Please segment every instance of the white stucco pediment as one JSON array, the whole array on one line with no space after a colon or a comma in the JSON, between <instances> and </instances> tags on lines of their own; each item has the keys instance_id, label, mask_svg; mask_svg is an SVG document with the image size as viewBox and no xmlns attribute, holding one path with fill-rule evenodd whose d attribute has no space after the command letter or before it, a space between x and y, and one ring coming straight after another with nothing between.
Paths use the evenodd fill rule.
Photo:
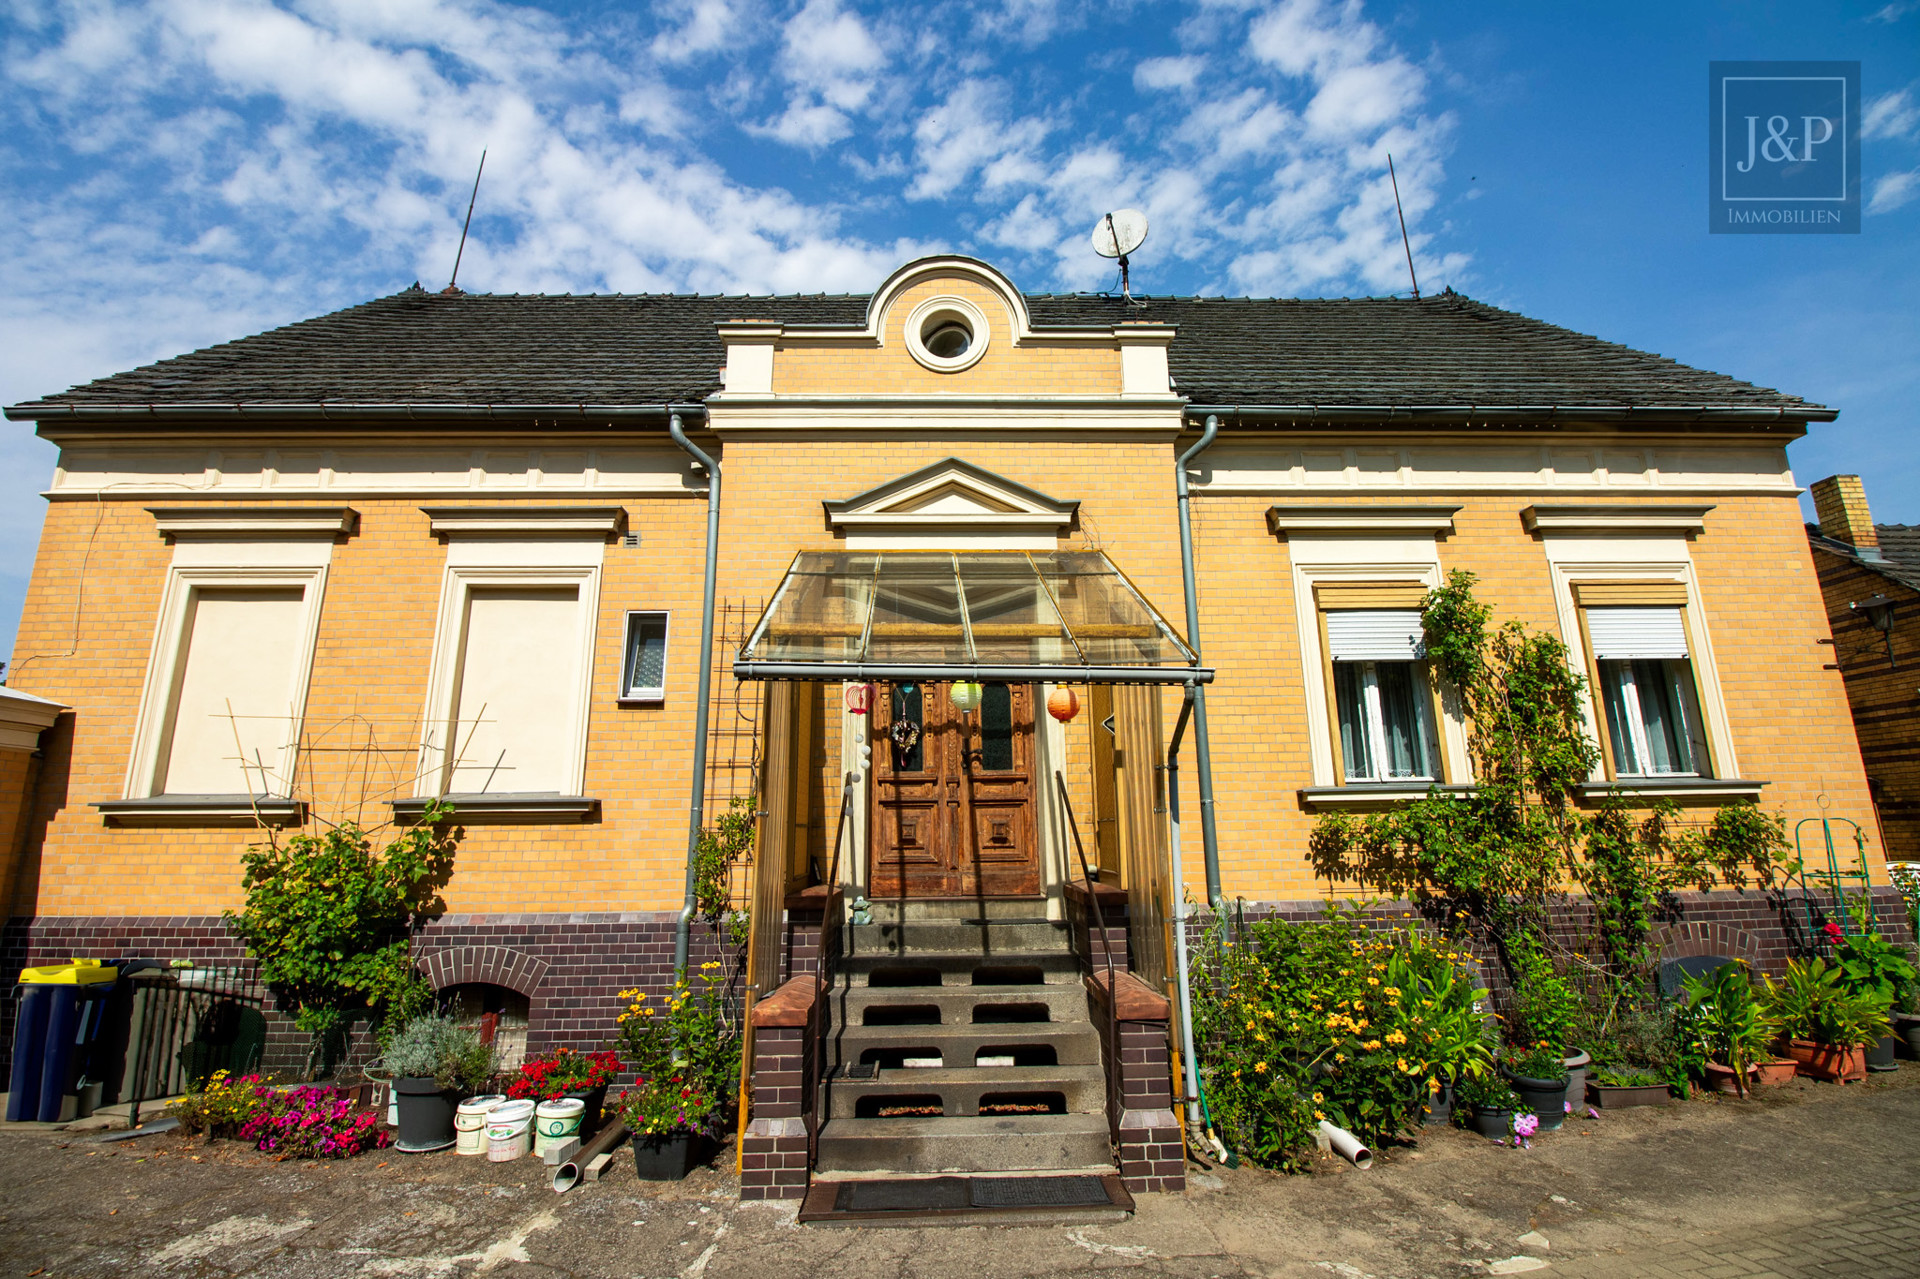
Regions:
<instances>
[{"instance_id":1,"label":"white stucco pediment","mask_svg":"<svg viewBox=\"0 0 1920 1279\"><path fill-rule=\"evenodd\" d=\"M1050 550L1069 532L1077 515L1078 501L1062 501L957 458L948 458L846 499L823 502L830 527L846 537L848 549L1007 549Z\"/></svg>"}]
</instances>

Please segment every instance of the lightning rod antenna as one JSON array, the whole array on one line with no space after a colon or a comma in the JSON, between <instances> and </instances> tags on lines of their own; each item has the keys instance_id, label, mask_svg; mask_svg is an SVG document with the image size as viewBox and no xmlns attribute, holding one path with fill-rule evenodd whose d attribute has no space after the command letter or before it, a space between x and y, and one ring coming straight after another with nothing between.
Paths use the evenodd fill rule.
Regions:
<instances>
[{"instance_id":1,"label":"lightning rod antenna","mask_svg":"<svg viewBox=\"0 0 1920 1279\"><path fill-rule=\"evenodd\" d=\"M1414 299L1419 299L1420 293L1415 272L1399 194L1391 154L1388 152L1389 170L1402 237L1412 285Z\"/></svg>"},{"instance_id":2,"label":"lightning rod antenna","mask_svg":"<svg viewBox=\"0 0 1920 1279\"><path fill-rule=\"evenodd\" d=\"M452 274L444 293L453 293L458 292L456 285L457 276L470 226L487 152L483 147L465 220Z\"/></svg>"}]
</instances>

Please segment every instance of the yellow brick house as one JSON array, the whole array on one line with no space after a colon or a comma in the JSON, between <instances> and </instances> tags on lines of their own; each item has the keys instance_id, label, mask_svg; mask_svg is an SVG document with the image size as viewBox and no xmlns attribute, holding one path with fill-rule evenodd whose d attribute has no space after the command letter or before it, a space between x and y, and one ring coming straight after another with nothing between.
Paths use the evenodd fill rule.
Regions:
<instances>
[{"instance_id":1,"label":"yellow brick house","mask_svg":"<svg viewBox=\"0 0 1920 1279\"><path fill-rule=\"evenodd\" d=\"M1171 910L1180 897L1305 912L1326 893L1305 856L1316 815L1471 785L1465 730L1409 642L1422 592L1464 567L1501 614L1561 634L1593 677L1592 727L1605 755L1592 789L1673 797L1692 811L1746 797L1791 817L1872 812L1785 448L1835 411L1464 298L1297 300L1026 295L990 264L953 255L907 263L866 296L505 296L411 290L7 408L61 449L7 692L32 698L0 747L1 775L11 956L235 957L217 916L239 901L239 855L263 824L406 821L446 797L467 829L445 914L419 942L435 984L504 1011L534 1048L604 1039L624 985L659 986L689 949L682 923L691 832L740 794L756 804L759 849L739 888L754 907L758 1061L745 1193L800 1194L812 1169L1106 1167L1137 1189L1180 1184L1179 1134L1166 1081ZM1661 935L1669 952L1785 956L1780 914L1758 898L1710 897ZM869 1113L886 1088L846 1072L911 1056L936 1056L941 1128L905 1141ZM834 977L842 1014L922 984L935 1022L842 1024L836 1062L818 1055L824 1012L802 987ZM1149 1079L1079 1025L1126 1023ZM995 1118L993 1097L1049 1097L1037 1118ZM988 987L1014 991L979 1017Z\"/></svg>"}]
</instances>

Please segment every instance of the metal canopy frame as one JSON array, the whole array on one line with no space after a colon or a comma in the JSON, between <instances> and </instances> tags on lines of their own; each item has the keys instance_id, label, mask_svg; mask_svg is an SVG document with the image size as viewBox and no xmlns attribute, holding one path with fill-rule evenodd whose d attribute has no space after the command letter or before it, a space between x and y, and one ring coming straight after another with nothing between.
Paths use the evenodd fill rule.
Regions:
<instances>
[{"instance_id":1,"label":"metal canopy frame","mask_svg":"<svg viewBox=\"0 0 1920 1279\"><path fill-rule=\"evenodd\" d=\"M1180 685L1210 683L1214 674L1136 587L1099 551L874 551L798 553L732 667L738 679L809 681L985 681Z\"/></svg>"}]
</instances>

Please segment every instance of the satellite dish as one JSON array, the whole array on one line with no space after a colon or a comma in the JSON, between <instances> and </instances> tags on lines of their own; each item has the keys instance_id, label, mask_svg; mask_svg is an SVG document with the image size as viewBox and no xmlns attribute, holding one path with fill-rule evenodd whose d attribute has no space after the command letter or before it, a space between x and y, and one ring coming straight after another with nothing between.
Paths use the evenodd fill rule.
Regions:
<instances>
[{"instance_id":1,"label":"satellite dish","mask_svg":"<svg viewBox=\"0 0 1920 1279\"><path fill-rule=\"evenodd\" d=\"M1148 231L1147 216L1139 210L1124 209L1111 212L1103 216L1092 231L1090 239L1095 252L1106 258L1125 258L1143 243Z\"/></svg>"}]
</instances>

